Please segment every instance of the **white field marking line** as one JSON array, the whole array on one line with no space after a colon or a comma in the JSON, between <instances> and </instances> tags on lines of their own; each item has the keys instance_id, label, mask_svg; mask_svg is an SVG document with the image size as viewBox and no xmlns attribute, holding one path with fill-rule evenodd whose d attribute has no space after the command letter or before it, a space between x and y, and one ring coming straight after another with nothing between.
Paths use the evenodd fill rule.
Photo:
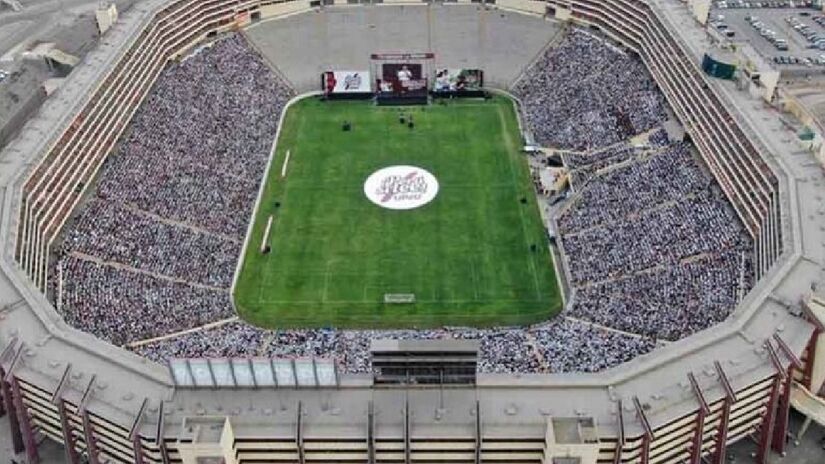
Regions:
<instances>
[{"instance_id":1,"label":"white field marking line","mask_svg":"<svg viewBox=\"0 0 825 464\"><path fill-rule=\"evenodd\" d=\"M237 314L238 308L235 301L236 291L236 287L242 271L246 262L246 256L251 238L261 206L263 194L270 177L271 172L275 162L279 140L286 116L291 106L297 102L310 96L319 94L322 92L308 92L295 96L289 100L282 110L279 116L278 124L267 159L266 167L260 182L255 200L254 205L248 215L248 223L233 275L230 290L230 303Z\"/></svg>"},{"instance_id":2,"label":"white field marking line","mask_svg":"<svg viewBox=\"0 0 825 464\"><path fill-rule=\"evenodd\" d=\"M513 167L512 152L511 154L509 148L514 144L507 130L505 119L501 107L497 107L497 111L504 135L505 143L508 147L506 155L508 160L508 164L513 182L513 188L519 185L517 177ZM536 268L532 254L528 254L528 260L533 277L535 290L536 290L537 301L542 301L539 281ZM528 251L530 247L528 234L526 228L524 214L520 205L516 207L518 208L525 244Z\"/></svg>"},{"instance_id":3,"label":"white field marking line","mask_svg":"<svg viewBox=\"0 0 825 464\"><path fill-rule=\"evenodd\" d=\"M423 300L417 299L416 303L446 303L461 304L478 302L487 303L536 303L541 302L544 300L507 299L486 299L482 300L462 299L443 299ZM320 300L263 300L262 303L277 304L318 304ZM368 304L373 305L377 303L363 300L328 300L324 303L337 304Z\"/></svg>"},{"instance_id":4,"label":"white field marking line","mask_svg":"<svg viewBox=\"0 0 825 464\"><path fill-rule=\"evenodd\" d=\"M258 286L258 304L266 303L263 297L264 289L268 284L273 266L264 266L263 277L262 284ZM283 211L287 206L286 202L291 183L287 181L284 183L283 192L281 203L282 204L279 219L280 223L283 215ZM272 243L271 248L277 251L276 245L278 244L271 241L268 242ZM303 118L298 122L299 126L299 130L303 127ZM256 213L253 217L253 222L257 217L257 210ZM270 252L269 257L272 257L272 252ZM263 190L261 193L261 198L263 195ZM288 151L287 158L289 155L289 149ZM267 200L273 200L271 198Z\"/></svg>"},{"instance_id":5,"label":"white field marking line","mask_svg":"<svg viewBox=\"0 0 825 464\"><path fill-rule=\"evenodd\" d=\"M263 254L268 243L274 216L273 215L269 215L262 239L259 251Z\"/></svg>"},{"instance_id":6,"label":"white field marking line","mask_svg":"<svg viewBox=\"0 0 825 464\"><path fill-rule=\"evenodd\" d=\"M290 182L295 185L291 188L295 190L330 191L345 191L349 190L356 191L362 191L363 185L345 186L337 185L328 183L320 186L316 184L317 180L302 180L293 178ZM482 189L486 191L493 189L510 189L514 186L510 183L504 184L469 184L451 183L450 185L444 186L439 186L439 192L442 190L451 190Z\"/></svg>"},{"instance_id":7,"label":"white field marking line","mask_svg":"<svg viewBox=\"0 0 825 464\"><path fill-rule=\"evenodd\" d=\"M284 161L282 167L281 174L281 178L284 178L286 175L287 167L290 159L291 151L292 150L287 150Z\"/></svg>"},{"instance_id":8,"label":"white field marking line","mask_svg":"<svg viewBox=\"0 0 825 464\"><path fill-rule=\"evenodd\" d=\"M124 346L133 348L143 346L155 342L175 338L179 336L185 335L210 329L219 327L239 320L237 316L225 319L189 329L152 338L129 343Z\"/></svg>"}]
</instances>

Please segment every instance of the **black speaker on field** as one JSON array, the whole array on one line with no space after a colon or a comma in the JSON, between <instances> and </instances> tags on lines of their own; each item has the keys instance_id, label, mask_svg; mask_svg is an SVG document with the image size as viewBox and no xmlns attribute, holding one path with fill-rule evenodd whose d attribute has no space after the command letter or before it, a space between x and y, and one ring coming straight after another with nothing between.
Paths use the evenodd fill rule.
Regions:
<instances>
[{"instance_id":1,"label":"black speaker on field","mask_svg":"<svg viewBox=\"0 0 825 464\"><path fill-rule=\"evenodd\" d=\"M279 208L281 205L282 204L278 201L274 202L274 208Z\"/></svg>"},{"instance_id":2,"label":"black speaker on field","mask_svg":"<svg viewBox=\"0 0 825 464\"><path fill-rule=\"evenodd\" d=\"M344 121L342 125L342 130L346 132L351 131L352 127L351 123L348 121Z\"/></svg>"},{"instance_id":3,"label":"black speaker on field","mask_svg":"<svg viewBox=\"0 0 825 464\"><path fill-rule=\"evenodd\" d=\"M520 200L521 204L527 204L527 199L526 197L522 197Z\"/></svg>"},{"instance_id":4,"label":"black speaker on field","mask_svg":"<svg viewBox=\"0 0 825 464\"><path fill-rule=\"evenodd\" d=\"M537 245L535 244L531 244L530 247L531 252L534 252L534 254L537 250Z\"/></svg>"},{"instance_id":5,"label":"black speaker on field","mask_svg":"<svg viewBox=\"0 0 825 464\"><path fill-rule=\"evenodd\" d=\"M262 254L269 254L271 251L271 246L267 245L261 250L262 252Z\"/></svg>"},{"instance_id":6,"label":"black speaker on field","mask_svg":"<svg viewBox=\"0 0 825 464\"><path fill-rule=\"evenodd\" d=\"M408 123L408 127L411 129L415 128L414 127L414 123L413 121L409 121Z\"/></svg>"},{"instance_id":7,"label":"black speaker on field","mask_svg":"<svg viewBox=\"0 0 825 464\"><path fill-rule=\"evenodd\" d=\"M402 114L400 115L399 116L399 123L403 125L404 124L406 123L406 117Z\"/></svg>"}]
</instances>

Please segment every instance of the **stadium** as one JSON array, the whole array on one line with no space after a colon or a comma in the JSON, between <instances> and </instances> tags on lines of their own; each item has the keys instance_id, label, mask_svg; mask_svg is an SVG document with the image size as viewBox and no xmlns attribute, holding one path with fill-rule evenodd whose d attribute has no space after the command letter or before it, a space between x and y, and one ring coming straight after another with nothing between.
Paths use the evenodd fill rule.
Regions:
<instances>
[{"instance_id":1,"label":"stadium","mask_svg":"<svg viewBox=\"0 0 825 464\"><path fill-rule=\"evenodd\" d=\"M787 449L790 406L825 424L823 257L823 159L774 134L775 117L747 93L710 77L700 65L706 46L689 9L644 0L576 0L361 4L350 1L147 0L125 12L2 153L0 388L15 450L37 463L42 440L60 443L69 463L551 463L556 464L725 462L728 445L752 438L757 463Z\"/></svg>"}]
</instances>

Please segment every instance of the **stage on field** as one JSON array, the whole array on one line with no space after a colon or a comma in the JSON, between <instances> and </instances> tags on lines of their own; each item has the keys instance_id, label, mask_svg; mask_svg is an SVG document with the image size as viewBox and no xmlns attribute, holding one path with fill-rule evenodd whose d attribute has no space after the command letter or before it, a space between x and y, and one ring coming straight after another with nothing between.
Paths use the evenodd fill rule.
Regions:
<instances>
[{"instance_id":1,"label":"stage on field","mask_svg":"<svg viewBox=\"0 0 825 464\"><path fill-rule=\"evenodd\" d=\"M521 152L517 121L509 99L454 101L422 107L378 107L368 101L325 101L311 97L289 108L251 234L234 295L241 317L264 327L316 327L397 328L455 326L489 326L525 324L546 320L560 309L560 299L547 242L525 161Z\"/></svg>"}]
</instances>

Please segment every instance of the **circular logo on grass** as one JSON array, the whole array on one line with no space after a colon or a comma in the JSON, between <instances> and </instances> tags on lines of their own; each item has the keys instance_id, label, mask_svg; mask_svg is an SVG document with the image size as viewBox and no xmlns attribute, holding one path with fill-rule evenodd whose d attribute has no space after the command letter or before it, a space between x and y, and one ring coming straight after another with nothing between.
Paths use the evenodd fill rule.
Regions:
<instances>
[{"instance_id":1,"label":"circular logo on grass","mask_svg":"<svg viewBox=\"0 0 825 464\"><path fill-rule=\"evenodd\" d=\"M383 168L371 174L364 183L364 193L370 201L381 207L396 210L404 210L413 209L425 205L434 199L438 192L439 186L437 179L429 172L419 167L402 165Z\"/></svg>"}]
</instances>

